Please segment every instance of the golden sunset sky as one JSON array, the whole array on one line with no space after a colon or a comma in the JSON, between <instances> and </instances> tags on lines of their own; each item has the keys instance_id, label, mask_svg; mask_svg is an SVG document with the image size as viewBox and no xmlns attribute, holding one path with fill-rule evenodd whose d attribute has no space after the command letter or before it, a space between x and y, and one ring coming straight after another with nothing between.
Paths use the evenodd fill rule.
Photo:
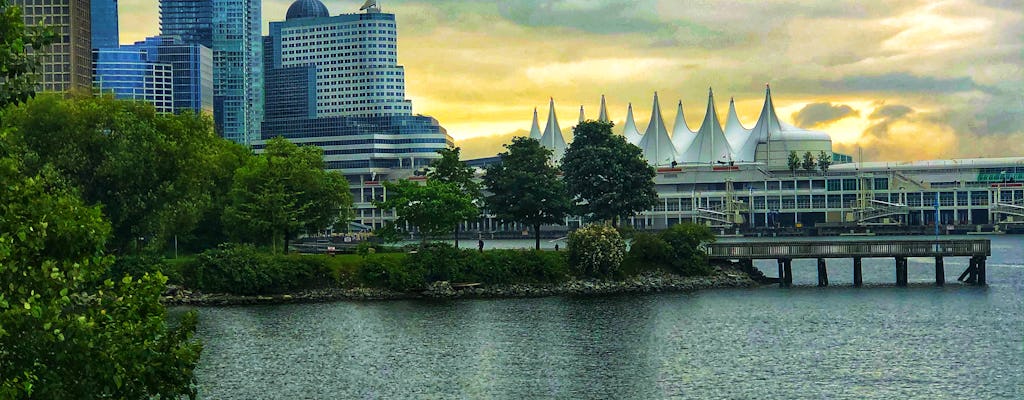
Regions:
<instances>
[{"instance_id":1,"label":"golden sunset sky","mask_svg":"<svg viewBox=\"0 0 1024 400\"><path fill-rule=\"evenodd\" d=\"M687 120L695 130L706 109L708 87L713 87L720 118L725 121L729 98L734 96L742 123L752 127L762 104L765 84L770 82L779 117L793 125L831 133L836 151L856 155L859 145L866 160L911 160L974 157L1024 156L1024 0L957 0L953 1L863 0L787 1L745 0L715 1L701 0L379 0L382 11L396 14L399 36L399 63L406 67L407 95L413 102L414 112L434 116L447 128L469 158L495 155L510 138L529 129L534 107L538 107L543 125L549 97L554 97L561 126L568 141L582 104L589 118L596 118L601 94L606 95L611 116L621 128L630 101L642 130L650 116L653 93L658 91L665 121L674 122L677 101L682 100ZM127 44L159 33L157 0L120 0L120 40ZM291 0L263 1L264 34L269 21L282 20ZM364 0L322 0L332 14L356 12Z\"/></svg>"}]
</instances>

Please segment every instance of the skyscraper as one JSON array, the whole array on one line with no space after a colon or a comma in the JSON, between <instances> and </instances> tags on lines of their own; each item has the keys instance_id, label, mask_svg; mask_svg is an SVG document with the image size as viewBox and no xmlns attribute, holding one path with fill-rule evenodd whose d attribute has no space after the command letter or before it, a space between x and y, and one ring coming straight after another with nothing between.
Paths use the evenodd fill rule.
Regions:
<instances>
[{"instance_id":1,"label":"skyscraper","mask_svg":"<svg viewBox=\"0 0 1024 400\"><path fill-rule=\"evenodd\" d=\"M52 46L45 50L41 60L42 67L40 71L41 91L66 92L74 90L91 90L92 82L92 58L90 0L14 0L13 4L21 7L25 24L29 26L48 25L52 27L57 36Z\"/></svg>"},{"instance_id":2,"label":"skyscraper","mask_svg":"<svg viewBox=\"0 0 1024 400\"><path fill-rule=\"evenodd\" d=\"M163 113L170 113L174 111L173 80L172 64L151 61L146 49L130 46L125 46L118 48L99 48L94 50L94 86L103 93L112 93L119 99L143 100L152 103L157 111Z\"/></svg>"},{"instance_id":3,"label":"skyscraper","mask_svg":"<svg viewBox=\"0 0 1024 400\"><path fill-rule=\"evenodd\" d=\"M170 36L157 36L122 47L144 50L149 61L171 65L173 73L173 112L179 113L189 110L199 113L213 113L213 60L212 51L207 47L200 44L185 44L178 37Z\"/></svg>"},{"instance_id":4,"label":"skyscraper","mask_svg":"<svg viewBox=\"0 0 1024 400\"><path fill-rule=\"evenodd\" d=\"M119 44L118 13L118 0L91 0L91 26L92 48L116 48Z\"/></svg>"},{"instance_id":5,"label":"skyscraper","mask_svg":"<svg viewBox=\"0 0 1024 400\"><path fill-rule=\"evenodd\" d=\"M412 103L405 98L405 69L397 63L397 28L394 14L385 13L375 6L365 7L366 13L331 15L319 0L297 0L288 9L285 21L270 22L270 36L264 37L265 119L262 126L262 140L253 147L260 152L266 140L280 136L301 145L317 146L323 149L326 168L343 172L350 182L356 204L356 220L368 226L380 226L384 216L369 203L384 193L378 181L410 177L415 169L425 166L438 157L437 151L454 144L445 130L433 117L412 114Z\"/></svg>"},{"instance_id":6,"label":"skyscraper","mask_svg":"<svg viewBox=\"0 0 1024 400\"><path fill-rule=\"evenodd\" d=\"M222 137L247 145L258 138L263 114L261 23L261 0L160 0L161 35L166 36L178 36L187 44L201 44L211 48L213 55L214 99L214 117L217 130Z\"/></svg>"}]
</instances>

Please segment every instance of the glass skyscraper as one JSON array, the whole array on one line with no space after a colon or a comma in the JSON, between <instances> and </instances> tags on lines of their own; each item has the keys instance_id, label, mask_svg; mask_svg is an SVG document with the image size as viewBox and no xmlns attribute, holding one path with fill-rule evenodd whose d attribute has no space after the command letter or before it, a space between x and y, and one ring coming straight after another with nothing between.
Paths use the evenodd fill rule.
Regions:
<instances>
[{"instance_id":1,"label":"glass skyscraper","mask_svg":"<svg viewBox=\"0 0 1024 400\"><path fill-rule=\"evenodd\" d=\"M161 35L166 36L177 36L188 44L202 44L212 49L214 94L213 105L215 122L218 133L225 138L248 145L259 137L263 111L261 24L261 0L160 0Z\"/></svg>"},{"instance_id":2,"label":"glass skyscraper","mask_svg":"<svg viewBox=\"0 0 1024 400\"><path fill-rule=\"evenodd\" d=\"M130 46L121 46L136 49L145 50L149 61L167 64L171 65L173 72L173 109L176 114L190 109L197 113L213 114L213 60L212 51L207 47L200 44L185 44L178 37L166 36L149 37Z\"/></svg>"},{"instance_id":3,"label":"glass skyscraper","mask_svg":"<svg viewBox=\"0 0 1024 400\"><path fill-rule=\"evenodd\" d=\"M381 12L376 6L367 7L366 13L331 15L319 0L297 0L288 9L285 21L270 22L270 35L263 38L265 82L265 118L262 125L262 140L253 146L257 152L262 150L266 140L280 136L300 145L316 146L322 148L327 169L340 171L348 178L356 204L356 222L377 228L385 221L383 212L370 203L384 194L380 181L406 178L438 157L437 151L453 145L452 139L434 117L413 114L411 101L405 98L405 69L397 63L397 28L394 14Z\"/></svg>"},{"instance_id":4,"label":"glass skyscraper","mask_svg":"<svg viewBox=\"0 0 1024 400\"><path fill-rule=\"evenodd\" d=\"M118 0L91 0L91 26L92 48L116 48L119 44L118 13Z\"/></svg>"},{"instance_id":5,"label":"glass skyscraper","mask_svg":"<svg viewBox=\"0 0 1024 400\"><path fill-rule=\"evenodd\" d=\"M40 61L42 65L40 72L40 90L54 92L67 92L75 90L90 91L92 86L92 69L91 8L89 0L15 0L11 3L22 8L24 22L27 26L46 25L53 27L57 37L53 44L45 50Z\"/></svg>"},{"instance_id":6,"label":"glass skyscraper","mask_svg":"<svg viewBox=\"0 0 1024 400\"><path fill-rule=\"evenodd\" d=\"M120 48L102 48L93 50L94 64L94 84L97 89L105 93L112 92L117 98L126 99L144 100L153 104L158 112L167 113L173 112L173 72L171 64L150 61L148 50L131 46L125 46Z\"/></svg>"}]
</instances>

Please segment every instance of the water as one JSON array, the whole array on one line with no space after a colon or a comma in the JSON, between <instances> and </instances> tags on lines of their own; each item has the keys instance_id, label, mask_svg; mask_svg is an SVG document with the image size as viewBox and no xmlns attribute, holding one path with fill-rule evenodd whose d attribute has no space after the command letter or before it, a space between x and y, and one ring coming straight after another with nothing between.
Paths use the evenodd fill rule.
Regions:
<instances>
[{"instance_id":1,"label":"water","mask_svg":"<svg viewBox=\"0 0 1024 400\"><path fill-rule=\"evenodd\" d=\"M204 399L320 398L819 398L838 399L945 398L1024 399L1024 237L993 236L993 254L988 263L989 287L979 288L952 283L967 265L964 259L946 259L947 287L932 286L934 270L927 260L910 259L910 288L892 287L895 275L892 260L864 260L864 280L873 287L852 288L850 261L829 264L832 288L816 289L815 262L794 262L795 284L809 285L782 290L776 287L592 298L557 297L536 299L339 303L201 309L199 334L206 346L197 374ZM775 276L775 264L764 263L766 274Z\"/></svg>"}]
</instances>

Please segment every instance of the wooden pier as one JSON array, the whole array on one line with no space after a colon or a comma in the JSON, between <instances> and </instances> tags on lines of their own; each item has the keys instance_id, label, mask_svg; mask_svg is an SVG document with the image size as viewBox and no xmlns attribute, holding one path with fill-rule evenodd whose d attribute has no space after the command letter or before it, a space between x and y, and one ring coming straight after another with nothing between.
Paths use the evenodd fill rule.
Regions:
<instances>
[{"instance_id":1,"label":"wooden pier","mask_svg":"<svg viewBox=\"0 0 1024 400\"><path fill-rule=\"evenodd\" d=\"M751 266L756 259L777 259L780 287L792 286L792 259L816 259L818 268L818 286L829 286L826 258L853 258L854 286L862 286L862 258L895 258L896 286L907 286L907 257L929 257L935 259L935 283L940 286L945 283L944 257L970 257L969 267L961 274L958 280L977 285L986 285L986 258L991 255L991 243L986 239L954 240L896 240L874 239L857 241L762 241L715 243L708 245L707 251L710 259L738 260Z\"/></svg>"}]
</instances>

